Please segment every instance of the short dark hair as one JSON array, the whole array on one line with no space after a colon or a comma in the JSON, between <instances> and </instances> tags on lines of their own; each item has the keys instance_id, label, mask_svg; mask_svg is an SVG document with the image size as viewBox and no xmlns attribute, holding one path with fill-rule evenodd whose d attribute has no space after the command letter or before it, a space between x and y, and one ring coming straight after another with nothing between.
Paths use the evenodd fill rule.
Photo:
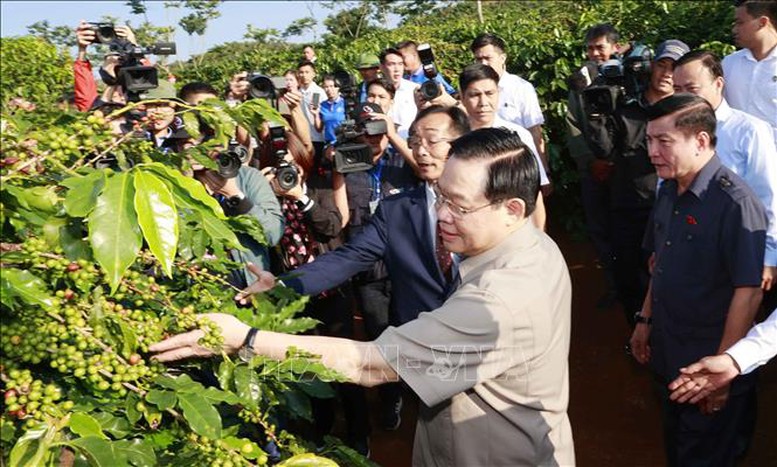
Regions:
<instances>
[{"instance_id":1,"label":"short dark hair","mask_svg":"<svg viewBox=\"0 0 777 467\"><path fill-rule=\"evenodd\" d=\"M717 122L714 110L707 100L698 96L688 93L678 93L660 100L647 108L648 122L672 114L677 114L675 121L675 128L679 130L687 137L695 135L702 131L709 134L712 148L716 145L717 138L715 133Z\"/></svg>"},{"instance_id":2,"label":"short dark hair","mask_svg":"<svg viewBox=\"0 0 777 467\"><path fill-rule=\"evenodd\" d=\"M474 82L486 79L493 80L498 86L499 80L499 76L495 70L491 66L479 63L474 63L464 68L459 77L459 85L462 95L470 85Z\"/></svg>"},{"instance_id":3,"label":"short dark hair","mask_svg":"<svg viewBox=\"0 0 777 467\"><path fill-rule=\"evenodd\" d=\"M199 94L203 93L212 94L218 96L219 92L211 85L207 83L203 82L191 82L186 84L180 89L178 93L178 97L182 100L186 101L188 97L195 94Z\"/></svg>"},{"instance_id":4,"label":"short dark hair","mask_svg":"<svg viewBox=\"0 0 777 467\"><path fill-rule=\"evenodd\" d=\"M518 198L524 201L526 207L524 217L530 216L535 208L540 186L540 174L538 164L532 152L516 133L503 128L483 128L468 133L451 142L450 157L465 160L483 159L490 161L487 168L487 178L484 195L489 201L494 203L512 198Z\"/></svg>"},{"instance_id":5,"label":"short dark hair","mask_svg":"<svg viewBox=\"0 0 777 467\"><path fill-rule=\"evenodd\" d=\"M417 44L415 41L411 40L406 40L400 42L396 44L395 49L400 50L406 48L411 47L414 49L412 50L417 50Z\"/></svg>"},{"instance_id":6,"label":"short dark hair","mask_svg":"<svg viewBox=\"0 0 777 467\"><path fill-rule=\"evenodd\" d=\"M334 74L328 73L326 75L325 73L321 79L322 86L325 81L332 81L334 82L336 87L341 87L339 80L338 80Z\"/></svg>"},{"instance_id":7,"label":"short dark hair","mask_svg":"<svg viewBox=\"0 0 777 467\"><path fill-rule=\"evenodd\" d=\"M470 131L470 126L467 114L457 106L451 106L433 105L419 111L413 123L413 126L419 121L431 115L442 114L447 115L451 120L450 129L454 136L458 137L467 133Z\"/></svg>"},{"instance_id":8,"label":"short dark hair","mask_svg":"<svg viewBox=\"0 0 777 467\"><path fill-rule=\"evenodd\" d=\"M473 54L479 49L486 46L491 45L499 50L504 53L506 50L506 45L503 39L495 34L491 33L482 33L476 37L471 44L470 49Z\"/></svg>"},{"instance_id":9,"label":"short dark hair","mask_svg":"<svg viewBox=\"0 0 777 467\"><path fill-rule=\"evenodd\" d=\"M723 71L721 61L718 56L711 52L697 49L684 54L681 58L674 62L673 67L676 68L679 66L696 61L701 61L703 66L710 72L714 79L719 77L723 77Z\"/></svg>"},{"instance_id":10,"label":"short dark hair","mask_svg":"<svg viewBox=\"0 0 777 467\"><path fill-rule=\"evenodd\" d=\"M601 37L605 37L609 43L614 44L618 42L621 37L613 25L609 23L601 23L595 25L588 29L585 35L585 44Z\"/></svg>"},{"instance_id":11,"label":"short dark hair","mask_svg":"<svg viewBox=\"0 0 777 467\"><path fill-rule=\"evenodd\" d=\"M301 61L300 61L297 67L297 71L298 70L303 67L307 66L311 67L315 72L316 68L316 67L314 63L308 60L303 60Z\"/></svg>"},{"instance_id":12,"label":"short dark hair","mask_svg":"<svg viewBox=\"0 0 777 467\"><path fill-rule=\"evenodd\" d=\"M369 81L366 85L365 89L368 93L370 86L377 85L382 87L391 95L392 99L394 98L396 93L396 89L392 82L391 82L389 78L384 77L380 77Z\"/></svg>"},{"instance_id":13,"label":"short dark hair","mask_svg":"<svg viewBox=\"0 0 777 467\"><path fill-rule=\"evenodd\" d=\"M735 7L745 6L744 7L749 15L755 18L762 16L767 16L770 20L774 28L777 28L777 0L735 0Z\"/></svg>"},{"instance_id":14,"label":"short dark hair","mask_svg":"<svg viewBox=\"0 0 777 467\"><path fill-rule=\"evenodd\" d=\"M304 46L303 44L302 50L307 49L305 48L310 48L314 50L315 52L315 50L312 44L305 44Z\"/></svg>"},{"instance_id":15,"label":"short dark hair","mask_svg":"<svg viewBox=\"0 0 777 467\"><path fill-rule=\"evenodd\" d=\"M379 56L380 64L384 64L387 56L392 54L395 55L399 55L397 56L402 57L401 53L397 48L389 47L380 52Z\"/></svg>"}]
</instances>

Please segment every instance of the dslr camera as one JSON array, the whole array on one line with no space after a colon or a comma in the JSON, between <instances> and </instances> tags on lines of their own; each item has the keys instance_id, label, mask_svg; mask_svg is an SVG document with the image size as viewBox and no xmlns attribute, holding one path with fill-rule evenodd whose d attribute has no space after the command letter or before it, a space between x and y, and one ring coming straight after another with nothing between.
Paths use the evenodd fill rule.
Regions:
<instances>
[{"instance_id":1,"label":"dslr camera","mask_svg":"<svg viewBox=\"0 0 777 467\"><path fill-rule=\"evenodd\" d=\"M227 179L237 177L239 170L244 163L248 162L249 158L249 151L235 140L231 140L228 145L226 150L217 154L216 159L219 175Z\"/></svg>"},{"instance_id":2,"label":"dslr camera","mask_svg":"<svg viewBox=\"0 0 777 467\"><path fill-rule=\"evenodd\" d=\"M156 67L143 65L142 61L146 55L176 55L176 44L172 42L160 42L148 47L137 46L127 40L116 35L115 27L112 23L90 22L90 26L95 33L95 39L92 43L104 44L109 47L110 52L118 56L119 64L116 69L115 78L101 69L100 73L103 80L107 85L120 84L127 94L130 101L136 101L140 99L139 93L158 87L158 73Z\"/></svg>"},{"instance_id":3,"label":"dslr camera","mask_svg":"<svg viewBox=\"0 0 777 467\"><path fill-rule=\"evenodd\" d=\"M251 98L260 99L266 99L274 101L283 95L287 90L286 83L284 77L271 77L258 72L252 72L245 78L249 83L249 88L248 93Z\"/></svg>"},{"instance_id":4,"label":"dslr camera","mask_svg":"<svg viewBox=\"0 0 777 467\"><path fill-rule=\"evenodd\" d=\"M335 170L341 173L347 173L368 170L373 167L373 154L371 146L357 141L362 135L382 135L387 133L386 120L370 120L366 118L366 114L382 110L376 104L362 103L359 109L351 114L350 118L346 119L336 130L335 154L334 159Z\"/></svg>"},{"instance_id":5,"label":"dslr camera","mask_svg":"<svg viewBox=\"0 0 777 467\"><path fill-rule=\"evenodd\" d=\"M274 166L272 172L275 176L279 188L285 192L296 186L299 182L299 173L294 165L284 159L288 152L287 147L287 142L285 134L285 128L282 126L270 126L270 146L271 154L274 160Z\"/></svg>"},{"instance_id":6,"label":"dslr camera","mask_svg":"<svg viewBox=\"0 0 777 467\"><path fill-rule=\"evenodd\" d=\"M653 54L652 50L643 44L634 44L629 54L621 60L611 59L601 64L598 69L598 74L593 84L582 90L582 96L584 111L591 117L606 115L611 115L618 106L638 100L641 94L647 87L650 77Z\"/></svg>"},{"instance_id":7,"label":"dslr camera","mask_svg":"<svg viewBox=\"0 0 777 467\"><path fill-rule=\"evenodd\" d=\"M428 101L435 99L441 95L440 89L436 79L439 72L434 62L434 56L431 47L427 42L418 46L417 51L422 64L423 71L427 81L421 84L420 89L421 96Z\"/></svg>"}]
</instances>

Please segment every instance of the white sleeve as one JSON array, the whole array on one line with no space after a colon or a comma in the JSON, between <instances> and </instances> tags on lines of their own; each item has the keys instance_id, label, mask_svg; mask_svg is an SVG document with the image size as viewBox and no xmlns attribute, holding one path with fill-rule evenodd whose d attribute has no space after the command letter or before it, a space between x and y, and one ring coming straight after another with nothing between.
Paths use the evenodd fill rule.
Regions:
<instances>
[{"instance_id":1,"label":"white sleeve","mask_svg":"<svg viewBox=\"0 0 777 467\"><path fill-rule=\"evenodd\" d=\"M741 374L748 374L760 366L767 362L777 354L777 309L775 309L766 320L754 327L748 332L747 336L741 339L725 352L735 360L741 370Z\"/></svg>"}]
</instances>

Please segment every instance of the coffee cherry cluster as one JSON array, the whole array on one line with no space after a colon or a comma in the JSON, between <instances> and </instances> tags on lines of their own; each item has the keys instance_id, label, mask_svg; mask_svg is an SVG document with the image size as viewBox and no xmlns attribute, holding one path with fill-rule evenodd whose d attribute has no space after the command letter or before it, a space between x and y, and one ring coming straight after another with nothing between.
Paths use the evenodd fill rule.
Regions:
<instances>
[{"instance_id":1,"label":"coffee cherry cluster","mask_svg":"<svg viewBox=\"0 0 777 467\"><path fill-rule=\"evenodd\" d=\"M200 458L207 460L207 464L214 467L233 467L255 465L266 465L268 460L267 454L262 451L254 443L246 443L239 449L233 449L228 446L221 440L212 440L204 436L200 436L194 433L187 434L188 445L198 453Z\"/></svg>"},{"instance_id":2,"label":"coffee cherry cluster","mask_svg":"<svg viewBox=\"0 0 777 467\"><path fill-rule=\"evenodd\" d=\"M62 391L56 384L46 384L42 381L34 378L29 370L14 369L2 374L2 378L5 384L5 389L3 396L5 411L10 417L18 419L25 419L32 423L36 420L42 420L46 416L57 416L73 408L73 401L62 401Z\"/></svg>"}]
</instances>

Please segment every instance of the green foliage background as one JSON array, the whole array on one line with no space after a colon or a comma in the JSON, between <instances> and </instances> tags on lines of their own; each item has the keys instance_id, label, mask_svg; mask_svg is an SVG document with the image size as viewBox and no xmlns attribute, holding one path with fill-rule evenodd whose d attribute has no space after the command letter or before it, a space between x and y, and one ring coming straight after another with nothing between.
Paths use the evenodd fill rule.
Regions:
<instances>
[{"instance_id":1,"label":"green foliage background","mask_svg":"<svg viewBox=\"0 0 777 467\"><path fill-rule=\"evenodd\" d=\"M52 103L64 93L72 90L73 84L72 61L68 54L58 50L54 45L42 39L30 36L0 39L0 101L4 106L12 97L22 97L38 104Z\"/></svg>"}]
</instances>

